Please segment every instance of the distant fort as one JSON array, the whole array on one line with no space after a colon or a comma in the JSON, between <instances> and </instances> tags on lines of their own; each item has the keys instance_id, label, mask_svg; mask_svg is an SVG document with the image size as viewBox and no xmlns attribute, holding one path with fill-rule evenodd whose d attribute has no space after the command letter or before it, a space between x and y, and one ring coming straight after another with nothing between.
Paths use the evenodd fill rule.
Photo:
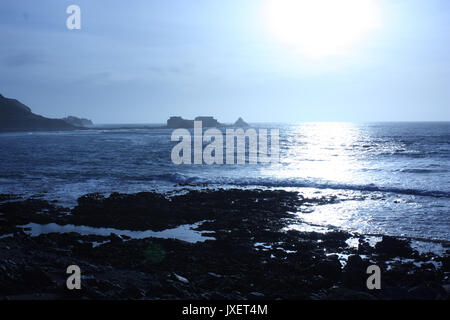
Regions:
<instances>
[{"instance_id":1,"label":"distant fort","mask_svg":"<svg viewBox=\"0 0 450 320\"><path fill-rule=\"evenodd\" d=\"M171 116L167 121L167 128L194 128L194 121L202 121L202 127L226 127L230 125L223 124L219 122L214 117L210 116L197 116L194 120L184 119L179 116ZM247 127L249 126L241 117L231 126L236 127Z\"/></svg>"}]
</instances>

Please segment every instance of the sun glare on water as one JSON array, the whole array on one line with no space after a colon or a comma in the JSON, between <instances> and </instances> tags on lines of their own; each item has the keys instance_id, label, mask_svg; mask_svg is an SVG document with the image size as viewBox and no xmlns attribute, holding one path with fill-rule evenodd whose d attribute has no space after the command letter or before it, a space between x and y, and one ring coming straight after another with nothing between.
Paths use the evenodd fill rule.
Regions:
<instances>
[{"instance_id":1,"label":"sun glare on water","mask_svg":"<svg viewBox=\"0 0 450 320\"><path fill-rule=\"evenodd\" d=\"M352 46L370 32L380 26L380 10L376 0L267 0L264 10L269 32L279 40L293 47L302 53L311 57L318 57L342 54L346 53Z\"/></svg>"}]
</instances>

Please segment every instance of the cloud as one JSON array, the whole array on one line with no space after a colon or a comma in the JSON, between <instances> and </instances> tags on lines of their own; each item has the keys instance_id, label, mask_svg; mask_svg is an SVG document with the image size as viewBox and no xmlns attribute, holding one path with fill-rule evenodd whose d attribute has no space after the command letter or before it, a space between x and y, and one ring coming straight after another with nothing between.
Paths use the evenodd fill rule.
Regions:
<instances>
[{"instance_id":1,"label":"cloud","mask_svg":"<svg viewBox=\"0 0 450 320\"><path fill-rule=\"evenodd\" d=\"M89 74L80 76L79 78L71 80L70 82L71 84L89 86L108 85L112 83L113 81L112 76L113 76L112 72L108 71L105 71L101 72L91 73Z\"/></svg>"},{"instance_id":2,"label":"cloud","mask_svg":"<svg viewBox=\"0 0 450 320\"><path fill-rule=\"evenodd\" d=\"M23 53L19 53L6 56L3 60L3 62L6 66L13 67L19 67L32 66L46 63L45 59L43 59L41 55L33 53L21 52Z\"/></svg>"},{"instance_id":3,"label":"cloud","mask_svg":"<svg viewBox=\"0 0 450 320\"><path fill-rule=\"evenodd\" d=\"M147 67L147 70L158 75L164 76L175 75L175 76L192 75L193 71L194 68L192 64L186 63L185 64L181 64L169 66L151 66Z\"/></svg>"}]
</instances>

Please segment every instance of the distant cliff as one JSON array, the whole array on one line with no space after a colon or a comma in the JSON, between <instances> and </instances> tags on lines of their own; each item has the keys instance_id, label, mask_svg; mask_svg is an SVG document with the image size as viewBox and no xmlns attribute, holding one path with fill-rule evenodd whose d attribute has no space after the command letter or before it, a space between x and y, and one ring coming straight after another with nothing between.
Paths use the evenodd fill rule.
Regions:
<instances>
[{"instance_id":1,"label":"distant cliff","mask_svg":"<svg viewBox=\"0 0 450 320\"><path fill-rule=\"evenodd\" d=\"M71 130L76 129L76 127L60 119L51 119L32 113L31 109L17 100L6 98L0 94L0 132L21 131L48 131Z\"/></svg>"},{"instance_id":2,"label":"distant cliff","mask_svg":"<svg viewBox=\"0 0 450 320\"><path fill-rule=\"evenodd\" d=\"M62 118L62 120L69 124L70 124L77 127L86 127L93 126L93 122L91 120L83 118L79 118L74 116L67 116L69 117Z\"/></svg>"}]
</instances>

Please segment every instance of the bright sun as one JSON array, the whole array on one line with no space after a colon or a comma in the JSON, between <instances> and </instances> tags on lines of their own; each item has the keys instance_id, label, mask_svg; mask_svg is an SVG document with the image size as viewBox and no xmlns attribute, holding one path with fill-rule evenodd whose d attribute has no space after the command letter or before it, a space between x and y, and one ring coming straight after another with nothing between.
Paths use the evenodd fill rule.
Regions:
<instances>
[{"instance_id":1,"label":"bright sun","mask_svg":"<svg viewBox=\"0 0 450 320\"><path fill-rule=\"evenodd\" d=\"M278 39L292 46L303 53L311 57L320 57L345 53L354 44L370 31L380 26L380 10L375 0L267 0L265 8L265 14L269 31Z\"/></svg>"}]
</instances>

